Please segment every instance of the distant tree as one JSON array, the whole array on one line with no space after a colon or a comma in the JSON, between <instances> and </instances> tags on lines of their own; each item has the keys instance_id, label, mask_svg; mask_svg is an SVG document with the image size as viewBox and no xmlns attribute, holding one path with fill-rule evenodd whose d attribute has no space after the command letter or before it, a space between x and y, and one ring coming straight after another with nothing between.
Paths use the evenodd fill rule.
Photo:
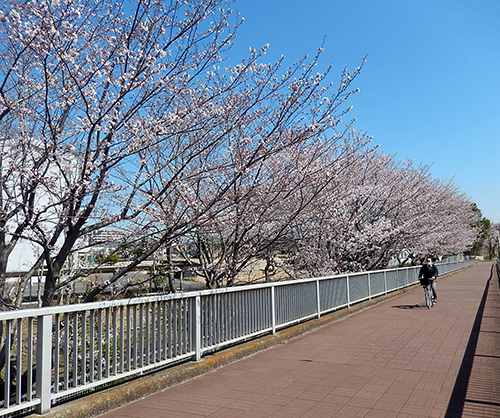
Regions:
<instances>
[{"instance_id":1,"label":"distant tree","mask_svg":"<svg viewBox=\"0 0 500 418\"><path fill-rule=\"evenodd\" d=\"M483 216L480 210L475 203L472 206L472 210L478 218L476 222L474 222L473 226L477 232L477 237L470 250L471 255L481 255L482 250L484 246L485 241L488 237L491 225L491 221Z\"/></svg>"},{"instance_id":2,"label":"distant tree","mask_svg":"<svg viewBox=\"0 0 500 418\"><path fill-rule=\"evenodd\" d=\"M492 223L489 228L488 235L484 241L484 250L488 255L490 260L494 259L499 253L500 237L500 223Z\"/></svg>"}]
</instances>

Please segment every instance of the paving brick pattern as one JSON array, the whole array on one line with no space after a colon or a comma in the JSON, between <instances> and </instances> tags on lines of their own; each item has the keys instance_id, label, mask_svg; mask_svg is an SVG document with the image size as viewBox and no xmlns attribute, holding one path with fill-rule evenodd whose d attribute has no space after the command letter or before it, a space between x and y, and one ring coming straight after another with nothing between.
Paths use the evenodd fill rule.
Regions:
<instances>
[{"instance_id":1,"label":"paving brick pattern","mask_svg":"<svg viewBox=\"0 0 500 418\"><path fill-rule=\"evenodd\" d=\"M423 291L417 289L290 341L187 382L105 414L102 418L196 418L200 417L223 418L321 418L325 417L410 418L500 417L500 296L497 276L492 273L493 263L482 263L474 267L441 279L437 286L439 302L432 310L425 309Z\"/></svg>"}]
</instances>

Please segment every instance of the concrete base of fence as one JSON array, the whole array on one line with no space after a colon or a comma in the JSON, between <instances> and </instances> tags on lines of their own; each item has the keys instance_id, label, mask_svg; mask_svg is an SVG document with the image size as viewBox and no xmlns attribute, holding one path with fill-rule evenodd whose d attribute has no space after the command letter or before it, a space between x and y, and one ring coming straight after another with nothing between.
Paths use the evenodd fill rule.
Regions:
<instances>
[{"instance_id":1,"label":"concrete base of fence","mask_svg":"<svg viewBox=\"0 0 500 418\"><path fill-rule=\"evenodd\" d=\"M203 357L198 363L193 361L174 366L164 370L141 377L108 389L97 392L55 407L49 413L42 415L32 415L31 418L85 418L94 417L164 390L204 374L210 371L249 356L266 349L286 342L294 338L329 324L346 318L353 314L417 288L421 285L414 285L368 301L365 301L306 322L281 330L273 335L266 335L234 346Z\"/></svg>"}]
</instances>

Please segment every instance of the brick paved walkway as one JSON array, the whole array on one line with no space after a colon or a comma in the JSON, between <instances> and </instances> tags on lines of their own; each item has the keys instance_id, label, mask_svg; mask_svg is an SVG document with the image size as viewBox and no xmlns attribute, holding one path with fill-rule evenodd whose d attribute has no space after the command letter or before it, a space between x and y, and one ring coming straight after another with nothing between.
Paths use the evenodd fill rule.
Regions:
<instances>
[{"instance_id":1,"label":"brick paved walkway","mask_svg":"<svg viewBox=\"0 0 500 418\"><path fill-rule=\"evenodd\" d=\"M162 392L103 415L102 418L195 418L199 417L228 418L360 417L409 418L500 417L500 296L497 276L492 271L493 263L483 263L438 281L439 302L431 311L423 306L423 291L417 289L281 345L259 353Z\"/></svg>"}]
</instances>

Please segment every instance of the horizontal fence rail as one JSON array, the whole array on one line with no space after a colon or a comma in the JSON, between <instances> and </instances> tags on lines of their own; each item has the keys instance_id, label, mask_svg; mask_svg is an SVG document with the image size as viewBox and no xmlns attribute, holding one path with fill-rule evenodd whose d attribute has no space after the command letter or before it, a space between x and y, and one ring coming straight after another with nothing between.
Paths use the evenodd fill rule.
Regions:
<instances>
[{"instance_id":1,"label":"horizontal fence rail","mask_svg":"<svg viewBox=\"0 0 500 418\"><path fill-rule=\"evenodd\" d=\"M0 360L5 364L0 375L5 384L0 387L0 416L33 410L46 414L55 403L152 371L189 359L199 360L203 355L240 342L293 325L354 304L380 296L417 283L419 266L308 279L131 299L5 312L0 313L0 333L3 350L0 354ZM441 275L472 265L474 261L457 261L437 263Z\"/></svg>"}]
</instances>

